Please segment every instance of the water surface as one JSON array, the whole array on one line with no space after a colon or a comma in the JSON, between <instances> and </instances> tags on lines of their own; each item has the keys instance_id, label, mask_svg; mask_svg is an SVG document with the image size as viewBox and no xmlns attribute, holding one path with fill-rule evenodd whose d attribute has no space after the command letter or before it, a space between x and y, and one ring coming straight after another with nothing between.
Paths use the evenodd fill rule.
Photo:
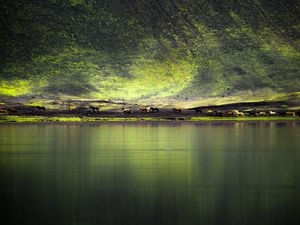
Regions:
<instances>
[{"instance_id":1,"label":"water surface","mask_svg":"<svg viewBox=\"0 0 300 225\"><path fill-rule=\"evenodd\" d=\"M210 225L229 224L236 225L300 224L300 124L296 122L226 122L222 123L127 123L94 125L12 125L0 126L0 196L1 212L8 224L57 225L69 225L73 224L98 225Z\"/></svg>"}]
</instances>

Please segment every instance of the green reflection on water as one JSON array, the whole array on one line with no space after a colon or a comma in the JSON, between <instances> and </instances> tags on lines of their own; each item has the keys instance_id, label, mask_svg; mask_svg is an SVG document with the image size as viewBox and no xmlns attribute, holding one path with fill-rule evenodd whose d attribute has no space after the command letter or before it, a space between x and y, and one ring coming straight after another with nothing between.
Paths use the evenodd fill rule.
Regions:
<instances>
[{"instance_id":1,"label":"green reflection on water","mask_svg":"<svg viewBox=\"0 0 300 225\"><path fill-rule=\"evenodd\" d=\"M63 224L125 224L158 224L274 224L295 219L300 208L299 187L300 158L299 123L271 123L180 123L164 124L156 123L134 124L105 124L98 126L72 125L0 126L0 176L2 199L7 200L8 208L15 216L15 220L33 221L49 225L58 219ZM24 212L35 217L24 217Z\"/></svg>"}]
</instances>

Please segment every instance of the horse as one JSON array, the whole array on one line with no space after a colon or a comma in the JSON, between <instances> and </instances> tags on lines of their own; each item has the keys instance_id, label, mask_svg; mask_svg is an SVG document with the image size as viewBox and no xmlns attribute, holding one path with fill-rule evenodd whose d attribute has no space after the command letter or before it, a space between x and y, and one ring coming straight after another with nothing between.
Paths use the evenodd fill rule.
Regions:
<instances>
[{"instance_id":1,"label":"horse","mask_svg":"<svg viewBox=\"0 0 300 225\"><path fill-rule=\"evenodd\" d=\"M277 113L273 111L269 111L269 116L276 116L277 114Z\"/></svg>"},{"instance_id":2,"label":"horse","mask_svg":"<svg viewBox=\"0 0 300 225\"><path fill-rule=\"evenodd\" d=\"M234 110L232 111L234 116L242 116L243 118L244 114L245 113L241 112L237 111L239 110Z\"/></svg>"},{"instance_id":3,"label":"horse","mask_svg":"<svg viewBox=\"0 0 300 225\"><path fill-rule=\"evenodd\" d=\"M7 109L8 113L12 114L17 113L17 110L13 108L11 109Z\"/></svg>"},{"instance_id":4,"label":"horse","mask_svg":"<svg viewBox=\"0 0 300 225\"><path fill-rule=\"evenodd\" d=\"M159 109L158 108L150 107L150 112L159 112Z\"/></svg>"},{"instance_id":5,"label":"horse","mask_svg":"<svg viewBox=\"0 0 300 225\"><path fill-rule=\"evenodd\" d=\"M148 112L147 108L140 108L139 110L143 113L147 113Z\"/></svg>"},{"instance_id":6,"label":"horse","mask_svg":"<svg viewBox=\"0 0 300 225\"><path fill-rule=\"evenodd\" d=\"M46 110L46 108L42 106L35 106L35 107L37 110L45 112Z\"/></svg>"},{"instance_id":7,"label":"horse","mask_svg":"<svg viewBox=\"0 0 300 225\"><path fill-rule=\"evenodd\" d=\"M215 110L213 114L215 115L213 116L222 117L223 116L223 112L221 111L217 111Z\"/></svg>"},{"instance_id":8,"label":"horse","mask_svg":"<svg viewBox=\"0 0 300 225\"><path fill-rule=\"evenodd\" d=\"M284 117L282 116L286 116L286 113L283 111L278 111L277 115L278 113L278 116Z\"/></svg>"},{"instance_id":9,"label":"horse","mask_svg":"<svg viewBox=\"0 0 300 225\"><path fill-rule=\"evenodd\" d=\"M286 116L288 116L295 117L296 115L296 113L294 112L288 111L287 113L286 111Z\"/></svg>"},{"instance_id":10,"label":"horse","mask_svg":"<svg viewBox=\"0 0 300 225\"><path fill-rule=\"evenodd\" d=\"M201 115L203 112L203 110L198 108L194 109L196 113L200 113Z\"/></svg>"},{"instance_id":11,"label":"horse","mask_svg":"<svg viewBox=\"0 0 300 225\"><path fill-rule=\"evenodd\" d=\"M173 108L172 111L177 113L181 113L182 110L178 108Z\"/></svg>"},{"instance_id":12,"label":"horse","mask_svg":"<svg viewBox=\"0 0 300 225\"><path fill-rule=\"evenodd\" d=\"M5 109L0 109L0 114L7 114L9 112Z\"/></svg>"},{"instance_id":13,"label":"horse","mask_svg":"<svg viewBox=\"0 0 300 225\"><path fill-rule=\"evenodd\" d=\"M209 115L213 115L214 111L213 113L213 110L209 110L211 109L207 110L206 109L206 114Z\"/></svg>"},{"instance_id":14,"label":"horse","mask_svg":"<svg viewBox=\"0 0 300 225\"><path fill-rule=\"evenodd\" d=\"M46 108L41 106L30 106L31 112L32 113L41 112L45 112L46 110Z\"/></svg>"},{"instance_id":15,"label":"horse","mask_svg":"<svg viewBox=\"0 0 300 225\"><path fill-rule=\"evenodd\" d=\"M73 105L69 105L68 108L70 111L75 111L77 107Z\"/></svg>"},{"instance_id":16,"label":"horse","mask_svg":"<svg viewBox=\"0 0 300 225\"><path fill-rule=\"evenodd\" d=\"M130 109L126 108L124 110L123 108L123 113L126 114L131 114L132 112Z\"/></svg>"},{"instance_id":17,"label":"horse","mask_svg":"<svg viewBox=\"0 0 300 225\"><path fill-rule=\"evenodd\" d=\"M98 107L90 106L91 113L92 112L99 112L99 108Z\"/></svg>"},{"instance_id":18,"label":"horse","mask_svg":"<svg viewBox=\"0 0 300 225\"><path fill-rule=\"evenodd\" d=\"M234 113L232 111L228 111L224 113L226 114L224 115L229 116L234 116Z\"/></svg>"},{"instance_id":19,"label":"horse","mask_svg":"<svg viewBox=\"0 0 300 225\"><path fill-rule=\"evenodd\" d=\"M256 111L249 111L249 116L256 116L257 115Z\"/></svg>"}]
</instances>

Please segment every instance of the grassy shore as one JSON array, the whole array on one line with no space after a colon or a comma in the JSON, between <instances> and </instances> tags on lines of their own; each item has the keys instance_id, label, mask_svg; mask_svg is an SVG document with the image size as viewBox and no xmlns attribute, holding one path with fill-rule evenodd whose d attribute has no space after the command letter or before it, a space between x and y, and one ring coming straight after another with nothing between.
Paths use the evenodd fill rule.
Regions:
<instances>
[{"instance_id":1,"label":"grassy shore","mask_svg":"<svg viewBox=\"0 0 300 225\"><path fill-rule=\"evenodd\" d=\"M144 117L146 118L129 117L125 118L121 117L115 117L111 118L107 117L56 117L34 116L0 116L0 123L32 123L55 122L107 122L140 121L300 121L300 117Z\"/></svg>"}]
</instances>

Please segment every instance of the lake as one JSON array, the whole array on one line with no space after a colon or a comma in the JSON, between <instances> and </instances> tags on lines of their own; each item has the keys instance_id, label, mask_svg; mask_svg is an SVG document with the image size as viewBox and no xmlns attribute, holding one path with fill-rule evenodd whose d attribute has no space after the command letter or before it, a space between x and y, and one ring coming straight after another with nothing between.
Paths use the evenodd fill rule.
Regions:
<instances>
[{"instance_id":1,"label":"lake","mask_svg":"<svg viewBox=\"0 0 300 225\"><path fill-rule=\"evenodd\" d=\"M6 224L59 225L186 225L239 225L300 224L300 122L177 122L156 123L152 122L137 123L74 124L0 125L0 198L2 221L6 220Z\"/></svg>"}]
</instances>

